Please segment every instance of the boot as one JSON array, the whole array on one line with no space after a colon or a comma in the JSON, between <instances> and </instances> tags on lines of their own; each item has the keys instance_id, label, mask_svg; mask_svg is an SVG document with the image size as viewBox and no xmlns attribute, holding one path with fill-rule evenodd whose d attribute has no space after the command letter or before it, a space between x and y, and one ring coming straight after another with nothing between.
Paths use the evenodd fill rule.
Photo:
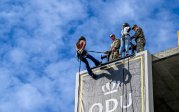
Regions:
<instances>
[{"instance_id":1,"label":"boot","mask_svg":"<svg viewBox=\"0 0 179 112\"><path fill-rule=\"evenodd\" d=\"M92 74L92 78L95 79L97 78L95 74L93 72Z\"/></svg>"},{"instance_id":2,"label":"boot","mask_svg":"<svg viewBox=\"0 0 179 112\"><path fill-rule=\"evenodd\" d=\"M126 51L126 57L130 56L129 55Z\"/></svg>"}]
</instances>

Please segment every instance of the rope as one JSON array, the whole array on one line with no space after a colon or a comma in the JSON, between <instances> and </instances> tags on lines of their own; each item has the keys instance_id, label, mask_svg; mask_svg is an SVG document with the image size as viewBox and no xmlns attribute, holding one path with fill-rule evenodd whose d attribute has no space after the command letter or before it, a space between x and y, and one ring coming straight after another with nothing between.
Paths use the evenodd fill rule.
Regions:
<instances>
[{"instance_id":1,"label":"rope","mask_svg":"<svg viewBox=\"0 0 179 112\"><path fill-rule=\"evenodd\" d=\"M132 103L132 108L133 112L134 112L134 108L133 101L133 96L132 92L133 92L131 83L131 79L130 81L130 87L131 91ZM128 59L128 72L129 70L129 57ZM129 73L130 73L130 72L129 71Z\"/></svg>"},{"instance_id":2,"label":"rope","mask_svg":"<svg viewBox=\"0 0 179 112\"><path fill-rule=\"evenodd\" d=\"M79 58L80 63L79 61L79 79L78 92L78 100L80 96L80 91L81 81L80 77L81 79L80 74L81 64L81 60ZM79 108L77 108L77 111L79 112ZM78 102L78 106L80 101L80 99Z\"/></svg>"},{"instance_id":3,"label":"rope","mask_svg":"<svg viewBox=\"0 0 179 112\"><path fill-rule=\"evenodd\" d=\"M123 75L123 82L121 83L123 83L122 96L122 112L123 112L123 103L124 91L124 67L123 69L123 73L122 71Z\"/></svg>"},{"instance_id":4,"label":"rope","mask_svg":"<svg viewBox=\"0 0 179 112\"><path fill-rule=\"evenodd\" d=\"M127 97L128 99L127 94L127 86L125 86L126 88L126 106L127 104ZM129 67L129 56L128 58L128 69ZM128 74L129 72L129 68L127 72ZM127 112L127 108L126 107L126 112Z\"/></svg>"},{"instance_id":5,"label":"rope","mask_svg":"<svg viewBox=\"0 0 179 112\"><path fill-rule=\"evenodd\" d=\"M126 97L126 105L127 107L127 98L128 100L127 91L127 85L125 84L126 95L125 93ZM126 108L126 112L127 112L127 108Z\"/></svg>"},{"instance_id":6,"label":"rope","mask_svg":"<svg viewBox=\"0 0 179 112\"><path fill-rule=\"evenodd\" d=\"M99 53L104 53L106 52L96 51L89 51L87 52Z\"/></svg>"}]
</instances>

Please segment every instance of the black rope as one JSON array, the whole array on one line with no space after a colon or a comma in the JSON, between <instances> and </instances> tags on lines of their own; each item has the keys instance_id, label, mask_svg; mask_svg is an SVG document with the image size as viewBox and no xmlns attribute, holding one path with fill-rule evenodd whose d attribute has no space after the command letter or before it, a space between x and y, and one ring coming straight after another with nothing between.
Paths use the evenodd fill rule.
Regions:
<instances>
[{"instance_id":1,"label":"black rope","mask_svg":"<svg viewBox=\"0 0 179 112\"><path fill-rule=\"evenodd\" d=\"M125 84L126 95L125 93L126 97L126 107L127 105L127 100L128 102L127 98L128 100L127 91L127 85ZM127 112L127 106L126 108L126 112Z\"/></svg>"},{"instance_id":2,"label":"black rope","mask_svg":"<svg viewBox=\"0 0 179 112\"><path fill-rule=\"evenodd\" d=\"M80 74L81 64L81 60L79 58L79 79L78 92L78 108L79 106L80 98L80 92L81 80ZM77 107L77 111L79 112L79 108L78 109Z\"/></svg>"},{"instance_id":3,"label":"black rope","mask_svg":"<svg viewBox=\"0 0 179 112\"><path fill-rule=\"evenodd\" d=\"M132 91L133 93L131 82L132 78L130 81L130 84L131 93L132 101L132 108L133 112L134 112L134 111L133 98L133 96ZM128 71L130 74L129 67L129 57L128 60ZM132 74L131 73L131 75L132 75Z\"/></svg>"},{"instance_id":4,"label":"black rope","mask_svg":"<svg viewBox=\"0 0 179 112\"><path fill-rule=\"evenodd\" d=\"M127 93L127 84L125 85L126 89L126 105L127 107L127 100L128 102L127 98L128 100ZM128 67L129 69L129 56L128 58ZM130 73L129 70L128 68L127 72L128 73ZM127 108L126 108L126 112L127 112ZM127 74L126 73L126 75L127 75ZM129 75L130 74L128 74L128 75Z\"/></svg>"},{"instance_id":5,"label":"black rope","mask_svg":"<svg viewBox=\"0 0 179 112\"><path fill-rule=\"evenodd\" d=\"M106 52L96 51L89 51L87 52L99 53L104 53Z\"/></svg>"},{"instance_id":6,"label":"black rope","mask_svg":"<svg viewBox=\"0 0 179 112\"><path fill-rule=\"evenodd\" d=\"M121 83L123 83L122 96L122 106L121 109L122 107L122 112L123 112L123 103L124 91L124 67L123 70L123 82Z\"/></svg>"}]
</instances>

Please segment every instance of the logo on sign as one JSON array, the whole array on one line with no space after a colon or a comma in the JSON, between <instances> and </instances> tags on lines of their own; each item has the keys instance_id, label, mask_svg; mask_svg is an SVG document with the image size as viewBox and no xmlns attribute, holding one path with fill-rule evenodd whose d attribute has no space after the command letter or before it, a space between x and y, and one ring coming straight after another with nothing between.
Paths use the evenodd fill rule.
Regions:
<instances>
[{"instance_id":1,"label":"logo on sign","mask_svg":"<svg viewBox=\"0 0 179 112\"><path fill-rule=\"evenodd\" d=\"M120 107L124 109L125 108L129 108L132 104L132 94L130 93L128 94L129 96L128 102L125 106L123 103L123 98L124 100L123 96L120 96L120 101L116 100L118 99L112 98L105 101L105 110L106 110L105 112L110 112L114 112L120 104ZM109 82L107 83L101 87L104 94L105 95L110 95L114 93L118 92L119 84L118 84L114 82ZM103 112L105 111L102 110L104 109L102 103L94 103L89 110L89 112L93 112L95 107L96 108L99 110L99 112ZM110 107L110 104L113 104L113 107Z\"/></svg>"},{"instance_id":2,"label":"logo on sign","mask_svg":"<svg viewBox=\"0 0 179 112\"><path fill-rule=\"evenodd\" d=\"M111 83L110 82L106 83L106 84L102 86L102 90L104 93L104 95L106 95L114 93L118 91L119 84L117 84L113 82Z\"/></svg>"}]
</instances>

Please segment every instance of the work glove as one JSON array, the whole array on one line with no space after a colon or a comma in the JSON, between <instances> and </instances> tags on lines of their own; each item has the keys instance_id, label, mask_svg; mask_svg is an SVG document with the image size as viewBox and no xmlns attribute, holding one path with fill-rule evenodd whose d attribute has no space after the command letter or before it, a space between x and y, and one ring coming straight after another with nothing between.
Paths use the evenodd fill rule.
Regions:
<instances>
[{"instance_id":1,"label":"work glove","mask_svg":"<svg viewBox=\"0 0 179 112\"><path fill-rule=\"evenodd\" d=\"M82 54L83 50L84 49L80 49L79 51L78 49L78 53L81 54Z\"/></svg>"}]
</instances>

